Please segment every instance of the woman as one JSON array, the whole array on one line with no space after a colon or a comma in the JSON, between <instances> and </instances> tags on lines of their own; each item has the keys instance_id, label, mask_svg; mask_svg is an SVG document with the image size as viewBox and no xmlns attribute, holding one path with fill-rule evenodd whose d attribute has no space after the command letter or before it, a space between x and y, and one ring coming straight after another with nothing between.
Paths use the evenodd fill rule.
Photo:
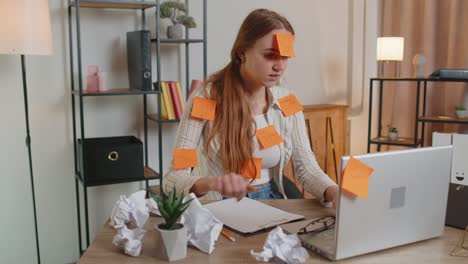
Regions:
<instances>
[{"instance_id":1,"label":"woman","mask_svg":"<svg viewBox=\"0 0 468 264\"><path fill-rule=\"evenodd\" d=\"M286 116L279 101L292 93L287 89L276 86L288 65L288 57L282 56L274 43L276 34L294 35L294 30L288 21L277 13L264 9L257 9L248 15L241 26L231 52L231 60L225 67L208 78L204 85L193 92L189 99L179 127L175 148L185 150L196 149L199 162L192 172L190 168L174 169L174 162L181 157L176 157L163 181L163 187L166 193L175 187L179 193L182 189L186 193L193 192L198 196L204 196L208 199L218 199L231 196L240 199L246 195L253 199L264 199L287 198L283 187L283 170L288 161L292 159L297 174L305 189L323 201L331 201L335 205L338 189L335 183L320 169L310 148L302 111ZM194 102L200 98L209 99L216 105L213 119L197 117L193 112ZM276 131L282 141L266 148L256 133L260 130L268 127ZM262 158L260 167L253 171L262 175L256 179L247 179L241 175L248 163L253 166L252 158Z\"/></svg>"}]
</instances>

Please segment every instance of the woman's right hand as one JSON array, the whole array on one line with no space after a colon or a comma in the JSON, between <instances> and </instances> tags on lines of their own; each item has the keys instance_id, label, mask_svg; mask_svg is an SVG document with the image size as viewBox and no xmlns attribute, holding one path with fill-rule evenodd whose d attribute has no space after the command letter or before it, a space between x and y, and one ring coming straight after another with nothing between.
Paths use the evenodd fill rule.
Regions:
<instances>
[{"instance_id":1,"label":"woman's right hand","mask_svg":"<svg viewBox=\"0 0 468 264\"><path fill-rule=\"evenodd\" d=\"M239 200L243 198L247 192L252 192L256 191L256 188L248 183L244 177L238 174L234 173L230 173L223 176L211 176L203 177L196 181L190 190L198 196L204 195L209 191L215 191L219 193L224 196L230 196L235 197Z\"/></svg>"}]
</instances>

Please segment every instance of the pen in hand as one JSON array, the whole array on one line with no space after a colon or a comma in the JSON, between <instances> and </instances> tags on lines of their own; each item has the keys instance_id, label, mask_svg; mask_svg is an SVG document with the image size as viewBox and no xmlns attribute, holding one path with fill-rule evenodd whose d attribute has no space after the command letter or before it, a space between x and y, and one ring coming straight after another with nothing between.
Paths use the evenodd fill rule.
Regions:
<instances>
[{"instance_id":1,"label":"pen in hand","mask_svg":"<svg viewBox=\"0 0 468 264\"><path fill-rule=\"evenodd\" d=\"M225 229L226 228L222 228L221 233L222 235L233 242L235 242L235 238L230 235Z\"/></svg>"}]
</instances>

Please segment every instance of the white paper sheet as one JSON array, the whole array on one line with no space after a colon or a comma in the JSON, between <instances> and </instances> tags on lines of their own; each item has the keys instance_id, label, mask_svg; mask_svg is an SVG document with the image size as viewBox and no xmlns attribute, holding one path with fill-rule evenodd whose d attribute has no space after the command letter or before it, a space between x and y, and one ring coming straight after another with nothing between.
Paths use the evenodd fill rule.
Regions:
<instances>
[{"instance_id":1,"label":"white paper sheet","mask_svg":"<svg viewBox=\"0 0 468 264\"><path fill-rule=\"evenodd\" d=\"M223 200L205 205L205 208L209 209L217 219L218 219L224 224L231 228L243 233L252 233L264 229L299 219L304 218L304 216L290 213L246 197L239 201L235 198Z\"/></svg>"}]
</instances>

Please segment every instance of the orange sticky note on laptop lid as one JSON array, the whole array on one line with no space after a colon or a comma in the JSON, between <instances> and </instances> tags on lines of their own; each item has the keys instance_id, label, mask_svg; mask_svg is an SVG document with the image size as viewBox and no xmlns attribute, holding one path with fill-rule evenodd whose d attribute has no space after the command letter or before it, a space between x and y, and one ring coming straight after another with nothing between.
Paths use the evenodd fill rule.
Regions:
<instances>
[{"instance_id":1,"label":"orange sticky note on laptop lid","mask_svg":"<svg viewBox=\"0 0 468 264\"><path fill-rule=\"evenodd\" d=\"M263 149L269 148L273 146L277 145L283 142L283 138L278 134L273 124L264 128L260 129L256 131L256 135L259 142Z\"/></svg>"},{"instance_id":2,"label":"orange sticky note on laptop lid","mask_svg":"<svg viewBox=\"0 0 468 264\"><path fill-rule=\"evenodd\" d=\"M291 94L290 95L283 97L279 99L278 100L282 112L285 117L292 115L298 112L303 111L303 107L295 95Z\"/></svg>"},{"instance_id":3,"label":"orange sticky note on laptop lid","mask_svg":"<svg viewBox=\"0 0 468 264\"><path fill-rule=\"evenodd\" d=\"M364 163L352 157L348 161L345 168L342 173L341 177L342 183L341 187L346 190L356 195L365 199L369 198L368 197L369 179L373 171L373 169Z\"/></svg>"},{"instance_id":4,"label":"orange sticky note on laptop lid","mask_svg":"<svg viewBox=\"0 0 468 264\"><path fill-rule=\"evenodd\" d=\"M195 149L174 149L173 154L173 164L175 169L182 169L196 167L198 166L197 154L197 150Z\"/></svg>"},{"instance_id":5,"label":"orange sticky note on laptop lid","mask_svg":"<svg viewBox=\"0 0 468 264\"><path fill-rule=\"evenodd\" d=\"M274 37L274 48L278 50L281 56L288 57L295 57L294 46L294 35L290 33L276 33Z\"/></svg>"},{"instance_id":6,"label":"orange sticky note on laptop lid","mask_svg":"<svg viewBox=\"0 0 468 264\"><path fill-rule=\"evenodd\" d=\"M262 158L253 158L246 161L241 171L241 175L246 178L251 179L259 179L261 178Z\"/></svg>"},{"instance_id":7,"label":"orange sticky note on laptop lid","mask_svg":"<svg viewBox=\"0 0 468 264\"><path fill-rule=\"evenodd\" d=\"M216 101L211 99L207 99L202 97L195 97L194 99L191 113L191 117L201 119L210 120L210 121L214 120L215 116L216 106Z\"/></svg>"}]
</instances>

